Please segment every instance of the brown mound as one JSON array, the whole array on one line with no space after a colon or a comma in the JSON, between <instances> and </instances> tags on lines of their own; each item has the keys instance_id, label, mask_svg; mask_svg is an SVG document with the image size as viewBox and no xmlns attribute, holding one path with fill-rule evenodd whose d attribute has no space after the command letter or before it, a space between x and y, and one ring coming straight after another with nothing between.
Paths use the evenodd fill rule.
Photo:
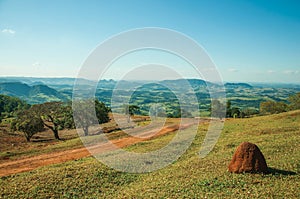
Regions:
<instances>
[{"instance_id":1,"label":"brown mound","mask_svg":"<svg viewBox=\"0 0 300 199\"><path fill-rule=\"evenodd\" d=\"M248 172L251 173L266 173L268 172L268 168L264 157L262 153L258 147L255 144L247 142L242 142L238 147L235 152L233 157L228 167L229 171L229 172L238 173Z\"/></svg>"}]
</instances>

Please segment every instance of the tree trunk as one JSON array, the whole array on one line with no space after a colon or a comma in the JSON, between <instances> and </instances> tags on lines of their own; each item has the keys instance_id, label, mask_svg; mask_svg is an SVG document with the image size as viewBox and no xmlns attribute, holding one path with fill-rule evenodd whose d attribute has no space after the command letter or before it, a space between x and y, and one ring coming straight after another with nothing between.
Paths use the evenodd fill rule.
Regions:
<instances>
[{"instance_id":1,"label":"tree trunk","mask_svg":"<svg viewBox=\"0 0 300 199\"><path fill-rule=\"evenodd\" d=\"M30 138L32 137L30 137L26 135L25 135L27 142L30 142Z\"/></svg>"},{"instance_id":2,"label":"tree trunk","mask_svg":"<svg viewBox=\"0 0 300 199\"><path fill-rule=\"evenodd\" d=\"M55 128L52 129L52 130L54 134L55 139L60 140L59 133L58 135L58 130Z\"/></svg>"},{"instance_id":3,"label":"tree trunk","mask_svg":"<svg viewBox=\"0 0 300 199\"><path fill-rule=\"evenodd\" d=\"M128 113L127 118L127 123L131 123L130 122L131 117Z\"/></svg>"},{"instance_id":4,"label":"tree trunk","mask_svg":"<svg viewBox=\"0 0 300 199\"><path fill-rule=\"evenodd\" d=\"M56 128L58 128L55 124L53 127L45 123L43 124L47 127L53 132L55 139L60 140L59 134L58 133L58 129Z\"/></svg>"},{"instance_id":5,"label":"tree trunk","mask_svg":"<svg viewBox=\"0 0 300 199\"><path fill-rule=\"evenodd\" d=\"M88 136L88 126L84 126L83 128L84 134L84 136Z\"/></svg>"}]
</instances>

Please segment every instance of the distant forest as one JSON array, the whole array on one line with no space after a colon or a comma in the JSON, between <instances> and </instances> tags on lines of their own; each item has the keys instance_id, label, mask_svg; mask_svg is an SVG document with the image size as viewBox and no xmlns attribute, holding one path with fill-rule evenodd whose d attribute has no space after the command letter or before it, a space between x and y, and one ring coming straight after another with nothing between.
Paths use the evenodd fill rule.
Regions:
<instances>
[{"instance_id":1,"label":"distant forest","mask_svg":"<svg viewBox=\"0 0 300 199\"><path fill-rule=\"evenodd\" d=\"M256 115L262 115L279 113L291 110L300 109L300 86L272 87L253 86L249 84L241 83L229 83L225 84L227 98L221 100L211 99L207 86L216 91L220 90L220 85L206 82L202 80L188 80L190 87L186 88L182 80L169 80L161 82L149 83L142 84L134 82L122 82L120 87L116 87L117 82L111 80L100 82L96 90L95 99L91 99L71 102L73 85L69 83L62 84L47 85L42 82L27 84L23 82L4 82L0 83L0 113L0 121L4 120L6 123L10 123L11 129L15 131L22 131L28 141L36 133L42 131L46 128L50 129L56 139L60 139L58 131L66 128L70 129L75 127L75 123L83 128L85 136L89 135L89 126L100 123L104 123L109 121L108 113L113 110L123 114L128 115L128 122L130 117L136 114L145 116L152 115L156 117L194 117L200 115L184 107L183 107L177 96L181 95L185 97L185 103L197 103L193 105L199 106L199 111L201 116L210 116L212 115L221 119L225 117L238 118L250 117ZM117 100L113 108L111 105L111 99L113 95L118 99L127 99L128 103L125 104ZM86 110L90 110L91 106L95 106L97 121L93 120L92 114ZM80 118L73 118L72 103L78 106L78 114L74 114ZM191 95L196 95L197 101L190 102ZM89 89L91 85L87 84L84 88L85 90Z\"/></svg>"}]
</instances>

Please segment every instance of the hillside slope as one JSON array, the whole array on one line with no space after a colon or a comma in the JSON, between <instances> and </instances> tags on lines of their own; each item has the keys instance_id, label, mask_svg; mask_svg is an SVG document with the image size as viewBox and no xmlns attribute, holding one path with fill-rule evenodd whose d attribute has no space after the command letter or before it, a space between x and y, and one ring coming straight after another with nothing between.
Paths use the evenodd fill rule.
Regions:
<instances>
[{"instance_id":1,"label":"hillside slope","mask_svg":"<svg viewBox=\"0 0 300 199\"><path fill-rule=\"evenodd\" d=\"M201 160L198 155L208 124L200 125L195 139L187 152L171 165L155 172L143 174L132 174L119 172L100 163L94 158L88 158L45 167L26 173L0 178L0 191L3 198L15 197L42 198L48 197L109 198L299 198L300 194L299 174L300 170L300 110L281 114L245 119L231 119L227 121L218 142L211 153ZM227 167L237 146L244 141L249 141L258 145L265 157L271 173L266 175L256 174L232 174L227 171ZM151 151L164 146L173 138L174 134L169 134L159 138L130 146L127 150L138 152L144 152ZM191 129L185 129L185 133L190 133Z\"/></svg>"},{"instance_id":2,"label":"hillside slope","mask_svg":"<svg viewBox=\"0 0 300 199\"><path fill-rule=\"evenodd\" d=\"M65 101L69 99L69 97L68 96L61 93L52 88L51 88L46 85L36 85L30 86L24 83L18 82L3 82L5 83L0 83L0 94L17 97L31 104L42 103L52 101Z\"/></svg>"}]
</instances>

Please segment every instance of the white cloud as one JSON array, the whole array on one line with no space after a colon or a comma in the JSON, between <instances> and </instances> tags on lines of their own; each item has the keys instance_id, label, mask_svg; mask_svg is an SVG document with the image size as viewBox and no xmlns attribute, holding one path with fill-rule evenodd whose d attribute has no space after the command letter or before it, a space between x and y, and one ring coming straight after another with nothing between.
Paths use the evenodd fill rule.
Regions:
<instances>
[{"instance_id":1,"label":"white cloud","mask_svg":"<svg viewBox=\"0 0 300 199\"><path fill-rule=\"evenodd\" d=\"M3 28L2 33L9 34L15 35L14 34L17 32L15 30L9 29L4 29Z\"/></svg>"},{"instance_id":2,"label":"white cloud","mask_svg":"<svg viewBox=\"0 0 300 199\"><path fill-rule=\"evenodd\" d=\"M282 72L285 74L292 75L299 74L300 72L297 70L286 70Z\"/></svg>"},{"instance_id":3,"label":"white cloud","mask_svg":"<svg viewBox=\"0 0 300 199\"><path fill-rule=\"evenodd\" d=\"M34 67L38 67L37 68L41 66L40 62L37 61L31 65Z\"/></svg>"},{"instance_id":4,"label":"white cloud","mask_svg":"<svg viewBox=\"0 0 300 199\"><path fill-rule=\"evenodd\" d=\"M267 73L270 74L276 73L276 71L272 70L268 70Z\"/></svg>"},{"instance_id":5,"label":"white cloud","mask_svg":"<svg viewBox=\"0 0 300 199\"><path fill-rule=\"evenodd\" d=\"M204 68L200 68L200 72L215 72L217 69L213 67L208 67Z\"/></svg>"},{"instance_id":6,"label":"white cloud","mask_svg":"<svg viewBox=\"0 0 300 199\"><path fill-rule=\"evenodd\" d=\"M231 72L238 72L239 70L235 68L229 68L228 71Z\"/></svg>"}]
</instances>

